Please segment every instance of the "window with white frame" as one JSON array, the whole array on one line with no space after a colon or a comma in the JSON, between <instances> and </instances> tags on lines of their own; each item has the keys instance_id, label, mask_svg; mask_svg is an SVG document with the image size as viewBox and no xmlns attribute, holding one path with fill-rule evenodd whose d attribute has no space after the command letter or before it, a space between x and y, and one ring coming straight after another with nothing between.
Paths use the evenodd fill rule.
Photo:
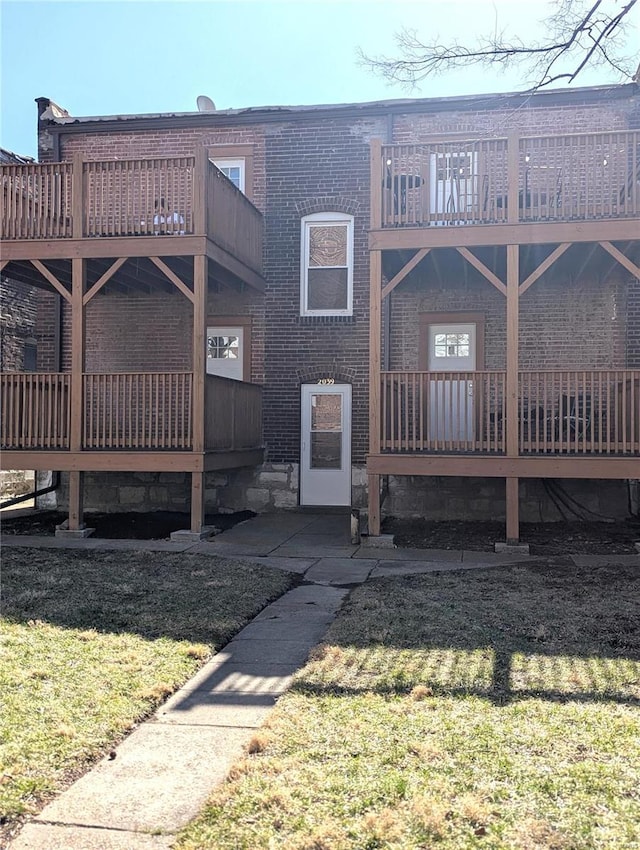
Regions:
<instances>
[{"instance_id":1,"label":"window with white frame","mask_svg":"<svg viewBox=\"0 0 640 850\"><path fill-rule=\"evenodd\" d=\"M233 159L229 158L214 158L213 161L216 166L241 192L245 193L245 158L239 158Z\"/></svg>"},{"instance_id":2,"label":"window with white frame","mask_svg":"<svg viewBox=\"0 0 640 850\"><path fill-rule=\"evenodd\" d=\"M351 315L353 310L353 216L345 214L328 212L309 215L302 219L301 268L301 315L329 316L334 315Z\"/></svg>"}]
</instances>

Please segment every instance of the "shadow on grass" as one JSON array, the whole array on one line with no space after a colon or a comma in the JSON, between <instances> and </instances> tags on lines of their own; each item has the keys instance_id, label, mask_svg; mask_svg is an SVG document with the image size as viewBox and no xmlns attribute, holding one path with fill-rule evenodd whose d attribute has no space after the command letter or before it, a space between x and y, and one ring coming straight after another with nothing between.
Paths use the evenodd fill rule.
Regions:
<instances>
[{"instance_id":1,"label":"shadow on grass","mask_svg":"<svg viewBox=\"0 0 640 850\"><path fill-rule=\"evenodd\" d=\"M178 553L57 550L11 547L3 550L2 617L15 622L43 621L68 628L117 633L133 633L148 639L166 637L175 640L212 644L219 648L265 605L285 592L294 582L290 575L224 559Z\"/></svg>"},{"instance_id":2,"label":"shadow on grass","mask_svg":"<svg viewBox=\"0 0 640 850\"><path fill-rule=\"evenodd\" d=\"M426 695L476 695L500 705L533 697L556 701L611 701L631 705L640 705L640 573L636 567L579 568L567 565L534 565L469 572L463 571L376 580L357 589L326 636L326 644L317 651L315 659L296 681L296 689L308 692L405 694L421 688Z\"/></svg>"}]
</instances>

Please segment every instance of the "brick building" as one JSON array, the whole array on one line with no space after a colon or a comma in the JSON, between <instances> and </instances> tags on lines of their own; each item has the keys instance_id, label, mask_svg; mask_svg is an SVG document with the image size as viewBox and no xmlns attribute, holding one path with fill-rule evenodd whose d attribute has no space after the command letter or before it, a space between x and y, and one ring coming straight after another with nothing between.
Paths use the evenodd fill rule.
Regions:
<instances>
[{"instance_id":1,"label":"brick building","mask_svg":"<svg viewBox=\"0 0 640 850\"><path fill-rule=\"evenodd\" d=\"M42 288L38 304L38 373L56 376L58 395L40 385L43 401L59 412L58 433L14 433L9 454L68 470L71 523L81 524L82 506L108 509L191 506L194 530L205 507L268 510L304 504L353 504L368 510L372 532L377 533L381 513L483 518L507 515L507 537L518 537L518 518L558 518L541 481L559 478L595 514L627 511L627 481L640 478L640 100L636 83L617 87L327 106L258 108L178 114L74 118L45 98L39 99L39 165L25 178L49 199L46 215L34 205L19 224L16 203L3 225L12 276ZM8 383L13 399L27 389Z\"/></svg>"}]
</instances>

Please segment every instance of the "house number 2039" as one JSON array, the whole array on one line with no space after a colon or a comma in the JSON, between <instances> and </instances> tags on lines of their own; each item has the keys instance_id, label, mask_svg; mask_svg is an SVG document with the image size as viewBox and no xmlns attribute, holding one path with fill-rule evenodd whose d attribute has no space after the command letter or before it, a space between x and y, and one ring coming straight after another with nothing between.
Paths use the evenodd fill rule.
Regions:
<instances>
[{"instance_id":1,"label":"house number 2039","mask_svg":"<svg viewBox=\"0 0 640 850\"><path fill-rule=\"evenodd\" d=\"M332 385L336 382L334 378L326 377L327 378L322 378L317 381L318 385Z\"/></svg>"}]
</instances>

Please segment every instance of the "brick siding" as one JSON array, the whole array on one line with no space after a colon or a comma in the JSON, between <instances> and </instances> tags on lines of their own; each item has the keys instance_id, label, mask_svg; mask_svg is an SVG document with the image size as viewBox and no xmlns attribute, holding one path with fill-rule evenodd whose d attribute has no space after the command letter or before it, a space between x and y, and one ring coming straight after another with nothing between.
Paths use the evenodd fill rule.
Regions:
<instances>
[{"instance_id":1,"label":"brick siding","mask_svg":"<svg viewBox=\"0 0 640 850\"><path fill-rule=\"evenodd\" d=\"M24 371L25 344L27 339L34 337L37 308L37 294L35 288L2 276L0 280L0 369L4 371Z\"/></svg>"}]
</instances>

